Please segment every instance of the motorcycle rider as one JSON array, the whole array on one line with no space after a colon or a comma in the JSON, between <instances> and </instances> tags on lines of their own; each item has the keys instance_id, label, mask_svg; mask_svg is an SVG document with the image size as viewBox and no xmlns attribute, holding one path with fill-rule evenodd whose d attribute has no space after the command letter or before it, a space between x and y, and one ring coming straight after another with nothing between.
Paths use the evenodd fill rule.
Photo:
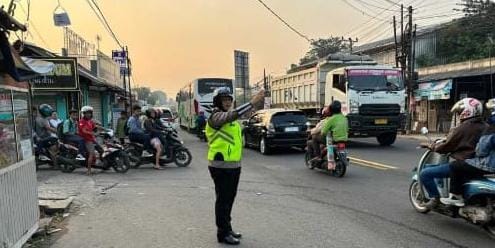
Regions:
<instances>
[{"instance_id":1,"label":"motorcycle rider","mask_svg":"<svg viewBox=\"0 0 495 248\"><path fill-rule=\"evenodd\" d=\"M91 170L96 161L96 155L95 151L96 147L96 138L94 134L94 130L96 129L96 123L92 120L93 116L93 108L90 106L82 106L81 111L82 117L78 124L79 128L79 134L83 139L85 143L87 154L87 174L91 176Z\"/></svg>"},{"instance_id":2,"label":"motorcycle rider","mask_svg":"<svg viewBox=\"0 0 495 248\"><path fill-rule=\"evenodd\" d=\"M77 156L77 159L84 160L84 156L86 153L86 147L84 139L80 136L78 134L78 111L73 109L69 111L69 118L63 122L62 133L62 137L61 137L65 143L69 143L76 144L78 145L79 153Z\"/></svg>"},{"instance_id":3,"label":"motorcycle rider","mask_svg":"<svg viewBox=\"0 0 495 248\"><path fill-rule=\"evenodd\" d=\"M58 167L57 160L55 157L55 150L51 149L56 142L57 138L56 137L57 129L51 126L49 122L50 117L54 111L50 105L46 104L41 104L38 108L39 115L36 116L35 121L35 131L37 139L37 144L40 149L45 149L49 152L50 158L53 162L55 167Z\"/></svg>"},{"instance_id":4,"label":"motorcycle rider","mask_svg":"<svg viewBox=\"0 0 495 248\"><path fill-rule=\"evenodd\" d=\"M434 152L444 154L448 154L457 161L464 161L465 159L472 158L475 152L475 147L487 125L482 118L483 106L479 100L472 98L466 98L459 101L452 107L451 112L455 114L459 114L460 121L460 125L452 130L444 143L421 144L421 147L428 148ZM450 167L449 163L435 165L429 165L420 173L420 179L426 190L430 199L425 205L426 208L433 209L440 203L440 197L435 180L437 178L447 178L450 174Z\"/></svg>"},{"instance_id":5,"label":"motorcycle rider","mask_svg":"<svg viewBox=\"0 0 495 248\"><path fill-rule=\"evenodd\" d=\"M208 157L210 174L214 182L216 195L215 211L217 231L217 238L218 242L237 246L240 242L241 234L233 231L231 224L231 213L238 186L241 170L242 148L242 130L238 118L260 103L264 100L264 90L260 91L251 101L232 110L233 101L233 97L230 89L226 87L216 88L213 94L213 103L214 109L206 125L206 135L209 141Z\"/></svg>"},{"instance_id":6,"label":"motorcycle rider","mask_svg":"<svg viewBox=\"0 0 495 248\"><path fill-rule=\"evenodd\" d=\"M152 108L148 108L145 112L147 118L143 124L145 131L150 135L151 141L150 139L151 144L155 149L156 150L155 157L156 157L154 169L160 170L161 169L160 164L160 158L162 155L163 146L164 140L164 136L163 138L162 132L159 128L156 123L156 115L157 117L156 111Z\"/></svg>"},{"instance_id":7,"label":"motorcycle rider","mask_svg":"<svg viewBox=\"0 0 495 248\"><path fill-rule=\"evenodd\" d=\"M441 198L440 201L447 205L463 206L464 202L462 194L463 192L463 185L470 180L482 177L487 174L495 173L495 153L491 151L495 151L495 99L490 99L486 104L487 109L493 111L487 121L490 126L486 130L481 137L476 147L476 153L474 158L467 159L463 161L457 161L450 164L450 191L449 198Z\"/></svg>"},{"instance_id":8,"label":"motorcycle rider","mask_svg":"<svg viewBox=\"0 0 495 248\"><path fill-rule=\"evenodd\" d=\"M144 147L143 156L149 157L153 155L146 151L151 149L150 144L150 136L144 132L143 126L140 120L141 112L141 108L139 105L135 105L134 107L133 105L133 115L129 118L128 122L129 132L129 140L132 142L139 143L143 145Z\"/></svg>"},{"instance_id":9,"label":"motorcycle rider","mask_svg":"<svg viewBox=\"0 0 495 248\"><path fill-rule=\"evenodd\" d=\"M308 153L312 155L314 157L309 161L311 162L316 160L321 159L321 149L320 147L322 143L323 145L325 141L322 139L321 132L323 125L328 119L331 115L331 112L330 107L332 106L328 106L323 109L321 115L321 119L318 123L314 128L310 130L310 138L307 143L308 151Z\"/></svg>"},{"instance_id":10,"label":"motorcycle rider","mask_svg":"<svg viewBox=\"0 0 495 248\"><path fill-rule=\"evenodd\" d=\"M332 138L332 142L335 144L340 143L347 143L348 139L348 120L343 114L341 110L341 102L336 100L331 103L330 109L332 116L328 118L328 120L324 122L321 132L323 139L330 133ZM329 165L329 169L331 169L330 164Z\"/></svg>"}]
</instances>

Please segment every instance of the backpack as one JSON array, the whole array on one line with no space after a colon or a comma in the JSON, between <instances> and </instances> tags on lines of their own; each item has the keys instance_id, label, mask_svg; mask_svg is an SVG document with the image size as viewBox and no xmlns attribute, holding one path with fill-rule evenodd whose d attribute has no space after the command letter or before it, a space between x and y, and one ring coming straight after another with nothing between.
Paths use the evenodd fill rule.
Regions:
<instances>
[{"instance_id":1,"label":"backpack","mask_svg":"<svg viewBox=\"0 0 495 248\"><path fill-rule=\"evenodd\" d=\"M127 119L124 125L124 133L127 137L129 134L130 129L128 125L128 121Z\"/></svg>"},{"instance_id":2,"label":"backpack","mask_svg":"<svg viewBox=\"0 0 495 248\"><path fill-rule=\"evenodd\" d=\"M69 126L71 126L73 122L71 119L68 119L58 124L57 129L57 134L58 138L63 139L65 135L63 132L64 124L67 120L69 122Z\"/></svg>"},{"instance_id":3,"label":"backpack","mask_svg":"<svg viewBox=\"0 0 495 248\"><path fill-rule=\"evenodd\" d=\"M63 132L63 128L65 121L60 123L59 123L57 127L56 126L57 130L57 134L58 138L62 139L64 136Z\"/></svg>"}]
</instances>

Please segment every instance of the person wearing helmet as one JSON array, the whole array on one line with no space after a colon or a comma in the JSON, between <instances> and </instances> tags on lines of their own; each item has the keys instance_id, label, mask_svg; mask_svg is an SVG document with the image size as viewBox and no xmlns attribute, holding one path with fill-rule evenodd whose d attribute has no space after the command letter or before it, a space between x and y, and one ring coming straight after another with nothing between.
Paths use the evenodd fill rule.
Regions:
<instances>
[{"instance_id":1,"label":"person wearing helmet","mask_svg":"<svg viewBox=\"0 0 495 248\"><path fill-rule=\"evenodd\" d=\"M341 110L341 103L338 101L333 101L330 106L330 110L332 115L323 125L321 132L322 137L326 137L328 133L331 133L333 142L335 143L344 142L348 142L348 123L347 119L343 114Z\"/></svg>"},{"instance_id":2,"label":"person wearing helmet","mask_svg":"<svg viewBox=\"0 0 495 248\"><path fill-rule=\"evenodd\" d=\"M484 131L477 144L475 150L475 157L461 161L462 160L456 161L450 164L450 191L449 198L441 198L440 200L443 204L460 206L464 205L463 195L463 184L473 179L479 178L487 174L491 174L495 173L495 156L492 152L495 148L495 111L495 99L490 99L486 104L486 109L493 111L487 121L490 126Z\"/></svg>"},{"instance_id":3,"label":"person wearing helmet","mask_svg":"<svg viewBox=\"0 0 495 248\"><path fill-rule=\"evenodd\" d=\"M92 120L93 116L93 108L90 106L83 106L81 109L81 113L82 117L78 124L78 133L83 139L85 143L87 155L87 174L91 176L91 171L92 167L96 161L96 155L95 151L96 147L96 138L94 134L94 130L96 129L96 123Z\"/></svg>"},{"instance_id":4,"label":"person wearing helmet","mask_svg":"<svg viewBox=\"0 0 495 248\"><path fill-rule=\"evenodd\" d=\"M217 232L217 238L218 242L232 245L236 245L240 243L241 234L234 232L231 225L231 215L233 204L236 196L241 170L242 148L242 130L238 118L243 115L256 106L263 102L264 98L264 92L263 90L256 94L251 101L232 110L233 102L233 98L231 90L225 87L215 89L213 96L213 110L206 124L205 132L208 140L208 151L209 171L215 185L216 198L215 209Z\"/></svg>"},{"instance_id":5,"label":"person wearing helmet","mask_svg":"<svg viewBox=\"0 0 495 248\"><path fill-rule=\"evenodd\" d=\"M156 152L155 155L156 159L154 169L161 170L160 159L165 142L165 140L160 129L159 128L156 123L156 119L157 115L155 110L152 108L150 108L145 111L146 118L147 117L144 123L143 124L145 131L149 134L151 139L150 141L151 145L155 148Z\"/></svg>"},{"instance_id":6,"label":"person wearing helmet","mask_svg":"<svg viewBox=\"0 0 495 248\"><path fill-rule=\"evenodd\" d=\"M142 123L140 120L141 112L141 107L138 105L134 105L133 108L133 113L131 117L130 117L128 121L129 133L129 140L132 142L143 144L145 150L143 151L143 155L146 156L152 156L152 154L148 153L147 150L151 150L150 140L150 136L144 131Z\"/></svg>"},{"instance_id":7,"label":"person wearing helmet","mask_svg":"<svg viewBox=\"0 0 495 248\"><path fill-rule=\"evenodd\" d=\"M57 139L56 137L57 129L51 126L49 122L51 116L54 111L50 105L46 104L41 104L38 108L38 114L35 119L35 133L38 140L38 144L39 148L47 149L51 152L52 160L55 164L55 167L57 167L56 160L54 157L56 155L47 148L53 147L53 145Z\"/></svg>"},{"instance_id":8,"label":"person wearing helmet","mask_svg":"<svg viewBox=\"0 0 495 248\"><path fill-rule=\"evenodd\" d=\"M320 120L315 127L310 130L310 138L307 143L308 151L308 153L312 155L313 158L310 161L310 163L315 160L321 159L321 150L320 148L321 144L324 144L324 140L322 139L321 132L323 125L328 119L332 115L331 112L330 107L332 106L324 107L321 113L321 118Z\"/></svg>"},{"instance_id":9,"label":"person wearing helmet","mask_svg":"<svg viewBox=\"0 0 495 248\"><path fill-rule=\"evenodd\" d=\"M479 100L472 98L466 98L459 101L452 107L451 112L459 117L460 121L460 125L452 130L443 143L421 144L422 147L428 148L434 152L442 154L448 154L457 161L463 161L474 156L475 152L475 148L482 134L487 129L487 124L483 121L482 116L483 106ZM421 182L424 186L428 194L430 200L424 206L430 209L436 208L440 201L440 197L435 180L437 178L447 178L450 174L450 167L449 163L435 165L426 165L426 168L421 172L420 177Z\"/></svg>"}]
</instances>

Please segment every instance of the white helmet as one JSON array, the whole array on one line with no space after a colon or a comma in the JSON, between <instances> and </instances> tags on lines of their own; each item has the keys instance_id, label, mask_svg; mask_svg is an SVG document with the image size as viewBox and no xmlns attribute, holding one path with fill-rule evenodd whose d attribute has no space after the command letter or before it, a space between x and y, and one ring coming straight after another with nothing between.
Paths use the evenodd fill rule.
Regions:
<instances>
[{"instance_id":1,"label":"white helmet","mask_svg":"<svg viewBox=\"0 0 495 248\"><path fill-rule=\"evenodd\" d=\"M486 103L486 108L489 110L493 110L491 111L495 110L495 98L491 98L493 99L489 99Z\"/></svg>"},{"instance_id":2,"label":"white helmet","mask_svg":"<svg viewBox=\"0 0 495 248\"><path fill-rule=\"evenodd\" d=\"M451 111L453 113L458 113L460 118L460 120L464 120L469 119L475 117L481 116L483 112L483 108L482 103L478 100L474 98L464 98L456 103L452 108Z\"/></svg>"},{"instance_id":3,"label":"white helmet","mask_svg":"<svg viewBox=\"0 0 495 248\"><path fill-rule=\"evenodd\" d=\"M83 106L81 109L81 113L89 112L93 112L93 107L89 106Z\"/></svg>"}]
</instances>

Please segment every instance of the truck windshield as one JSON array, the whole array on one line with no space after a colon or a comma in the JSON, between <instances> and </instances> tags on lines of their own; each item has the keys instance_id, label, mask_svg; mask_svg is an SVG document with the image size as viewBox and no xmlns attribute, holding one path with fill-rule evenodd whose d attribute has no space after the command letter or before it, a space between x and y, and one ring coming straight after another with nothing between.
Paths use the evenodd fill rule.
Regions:
<instances>
[{"instance_id":1,"label":"truck windshield","mask_svg":"<svg viewBox=\"0 0 495 248\"><path fill-rule=\"evenodd\" d=\"M360 91L398 91L403 89L404 87L403 81L399 71L391 70L350 70L348 73L348 78L349 88Z\"/></svg>"}]
</instances>

